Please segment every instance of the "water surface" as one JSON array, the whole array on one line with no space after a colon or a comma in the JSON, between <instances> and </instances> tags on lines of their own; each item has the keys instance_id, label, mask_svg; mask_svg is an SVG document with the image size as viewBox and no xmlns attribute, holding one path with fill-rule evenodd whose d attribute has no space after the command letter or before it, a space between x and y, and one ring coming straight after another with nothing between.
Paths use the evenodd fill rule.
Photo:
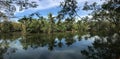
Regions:
<instances>
[{"instance_id":1,"label":"water surface","mask_svg":"<svg viewBox=\"0 0 120 59\"><path fill-rule=\"evenodd\" d=\"M0 34L0 59L115 59L119 58L120 54L120 43L119 36L113 37L101 37L97 35L92 36L89 34L84 34L84 35L72 33L64 33L48 34L36 34L22 35L18 33L16 34L6 34L4 35Z\"/></svg>"}]
</instances>

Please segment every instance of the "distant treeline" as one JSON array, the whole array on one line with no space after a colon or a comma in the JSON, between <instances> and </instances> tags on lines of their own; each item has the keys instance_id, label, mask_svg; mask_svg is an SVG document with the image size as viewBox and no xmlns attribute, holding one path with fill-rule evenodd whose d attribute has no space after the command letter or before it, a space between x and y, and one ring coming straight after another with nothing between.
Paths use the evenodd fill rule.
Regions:
<instances>
[{"instance_id":1,"label":"distant treeline","mask_svg":"<svg viewBox=\"0 0 120 59\"><path fill-rule=\"evenodd\" d=\"M119 33L120 31L119 27L118 27L120 24L116 25L115 24L105 20L104 22L103 20L101 21L90 20L90 18L86 17L81 18L81 20L76 21L78 22L74 21L77 19L70 19L68 18L64 20L66 21L56 20L55 19L52 15L51 12L48 16L48 18L45 18L41 16L40 18L39 16L39 19L32 18L30 17L26 17L26 16L18 20L18 22L12 22L8 21L0 22L0 32L4 33L15 32L31 33L47 33L62 32L69 32L67 31L72 32L80 32L78 33L83 32L89 32L94 33L96 32L105 33L106 31L112 33Z\"/></svg>"},{"instance_id":2,"label":"distant treeline","mask_svg":"<svg viewBox=\"0 0 120 59\"><path fill-rule=\"evenodd\" d=\"M88 2L85 3L83 7L84 12L85 11L92 10L92 12L88 15L92 16L91 18L87 17L88 16L82 18L80 17L79 17L79 13L76 11L80 10L78 8L77 1L75 0L66 0L62 3L61 4L61 8L62 8L58 13L56 16L53 16L50 12L46 18L42 16L41 17L39 13L34 13L29 16L25 16L22 18L17 21L19 22L12 22L6 21L0 22L0 32L6 33L11 32L15 32L32 33L46 33L63 32L80 32L78 33L82 32L97 33L95 32L104 33L108 32L107 33L109 34L118 33L120 34L120 4L119 6L120 1L115 1L109 0L111 1L104 1L107 2L102 4L102 5L97 4L97 2L95 2L92 4L88 4ZM38 15L38 19L33 18L35 14L37 17ZM80 20L76 19L77 16L78 16ZM61 21L64 20L66 21ZM75 21L78 20L77 22ZM4 16L3 18L5 18Z\"/></svg>"}]
</instances>

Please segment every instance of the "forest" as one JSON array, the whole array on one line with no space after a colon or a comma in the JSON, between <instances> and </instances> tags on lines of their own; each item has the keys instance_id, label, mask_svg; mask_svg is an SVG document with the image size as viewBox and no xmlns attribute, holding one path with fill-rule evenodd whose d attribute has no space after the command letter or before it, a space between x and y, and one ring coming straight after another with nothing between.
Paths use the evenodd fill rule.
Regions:
<instances>
[{"instance_id":1,"label":"forest","mask_svg":"<svg viewBox=\"0 0 120 59\"><path fill-rule=\"evenodd\" d=\"M65 0L65 1L60 4L62 5L60 5L62 9L59 11L57 16L53 16L52 13L49 13L47 17L44 17L40 15L40 14L36 12L37 13L33 13L28 16L25 16L18 20L18 22L14 22L7 20L1 21L0 24L0 32L3 33L19 32L26 33L46 33L63 32L79 32L77 33L84 32L90 32L88 33L92 32L93 33L98 32L103 33L108 32L110 34L116 33L120 33L120 10L119 12L120 8L120 4L119 6L120 1L114 0L116 1L109 0L111 1L106 1L106 3L104 3L101 5L97 5L97 4L95 1L93 4L89 4L86 2L83 7L83 9L84 11L93 10L92 13L90 13L91 18L87 16L85 17L80 17L79 16L77 12L78 11L77 2L76 0ZM5 15L1 13L0 15L5 19L8 17L6 16ZM35 16L36 14L37 18L32 17ZM100 8L97 7L100 6ZM77 18L75 17L79 17L79 18ZM72 4L69 3L71 2ZM65 21L62 21L63 20ZM79 21L76 21L77 20Z\"/></svg>"},{"instance_id":2,"label":"forest","mask_svg":"<svg viewBox=\"0 0 120 59\"><path fill-rule=\"evenodd\" d=\"M0 59L120 59L120 0L98 0L88 0L0 0ZM57 4L57 2L62 1L59 6L53 6L60 11L52 10L58 14L55 15L54 13L47 11L49 10L42 12L44 13L48 12L46 16L45 15L41 15L40 11L38 12L32 12L28 15L23 15L28 12L23 12L23 11L31 8L37 8L39 5L41 1L43 3L42 7L46 8L44 3L48 2L48 7L50 3L54 5L56 3L52 3L55 1ZM23 17L17 17L15 14L18 9L19 11L24 13L19 15ZM86 16L84 16L85 13L80 11L91 12ZM14 17L15 18L19 19L16 21L12 21ZM39 1L39 4L36 3L38 2ZM53 8L51 7L51 9L55 9ZM31 11L36 10L34 9ZM29 1L33 1L33 2L31 2ZM36 2L34 2L34 1L38 1ZM83 6L81 5L84 4ZM81 6L83 7L78 7Z\"/></svg>"}]
</instances>

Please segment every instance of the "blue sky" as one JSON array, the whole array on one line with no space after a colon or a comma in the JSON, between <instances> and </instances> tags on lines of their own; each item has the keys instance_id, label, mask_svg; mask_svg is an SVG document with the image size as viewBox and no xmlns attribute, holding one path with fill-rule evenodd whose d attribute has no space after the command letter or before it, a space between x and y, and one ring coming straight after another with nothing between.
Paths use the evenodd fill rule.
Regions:
<instances>
[{"instance_id":1,"label":"blue sky","mask_svg":"<svg viewBox=\"0 0 120 59\"><path fill-rule=\"evenodd\" d=\"M38 3L36 4L40 5L36 8L30 8L25 10L19 11L19 7L17 7L15 14L15 16L20 17L24 17L22 16L28 15L35 12L39 12L42 16L46 17L48 14L48 13L52 13L54 16L57 15L57 14L60 9L60 5L59 7L60 3L61 2L65 0L39 0L41 1L37 0L31 0L29 1L34 1ZM82 7L86 1L90 4L94 2L98 2L96 3L100 4L104 3L99 0L77 0L78 4L78 5L81 9ZM90 11L87 11L79 10L78 14L82 17L86 16L89 12L90 14ZM12 19L15 20L16 22L16 19Z\"/></svg>"}]
</instances>

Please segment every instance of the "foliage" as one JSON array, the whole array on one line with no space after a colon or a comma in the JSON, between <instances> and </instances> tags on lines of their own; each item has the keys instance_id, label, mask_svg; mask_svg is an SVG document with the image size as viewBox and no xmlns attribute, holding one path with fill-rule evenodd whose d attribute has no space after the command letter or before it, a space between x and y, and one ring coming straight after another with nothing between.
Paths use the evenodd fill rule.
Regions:
<instances>
[{"instance_id":1,"label":"foliage","mask_svg":"<svg viewBox=\"0 0 120 59\"><path fill-rule=\"evenodd\" d=\"M6 33L11 32L18 32L22 30L21 27L22 24L13 22L1 22L0 25L0 32Z\"/></svg>"},{"instance_id":2,"label":"foliage","mask_svg":"<svg viewBox=\"0 0 120 59\"><path fill-rule=\"evenodd\" d=\"M19 11L23 11L22 10L30 8L34 8L38 6L36 3L37 2L31 1L31 2L28 0L0 0L0 17L5 17L3 16L10 18L8 17L13 17L15 12L19 6Z\"/></svg>"},{"instance_id":3,"label":"foliage","mask_svg":"<svg viewBox=\"0 0 120 59\"><path fill-rule=\"evenodd\" d=\"M29 16L24 16L23 18L19 19L19 21L20 23L11 22L5 23L7 21L1 22L0 23L0 32L6 32L4 31L8 32L17 31L15 32L19 31L23 31L25 34L26 32L33 33L45 33L62 32L66 32L70 31L75 32L88 32L95 33L99 31L101 33L106 33L104 32L108 31L106 32L113 31L113 33L120 33L120 16L119 18L120 14L119 11L118 11L120 7L119 4L119 0L118 2L108 1L105 3L101 5L98 5L96 2L91 5L87 5L89 4L86 2L84 7L83 10L93 10L93 12L89 15L93 16L91 18L87 17L83 17L79 19L76 23L75 19L76 20L77 9L78 5L77 7L77 1L75 0L63 0L65 1L61 3L61 9L62 7L61 11L58 12L58 16L53 16L52 13L49 13L47 18L46 16L46 18L42 16L38 13L34 13ZM37 19L33 18L34 16L35 15L39 18ZM65 20L66 21L61 21L61 20ZM100 8L97 7L99 6ZM111 32L110 34L112 34Z\"/></svg>"},{"instance_id":4,"label":"foliage","mask_svg":"<svg viewBox=\"0 0 120 59\"><path fill-rule=\"evenodd\" d=\"M1 32L2 32L6 33L11 31L12 27L12 24L9 22L4 22L2 23L1 24Z\"/></svg>"},{"instance_id":5,"label":"foliage","mask_svg":"<svg viewBox=\"0 0 120 59\"><path fill-rule=\"evenodd\" d=\"M93 10L93 12L89 15L93 15L92 16L91 20L94 21L94 26L91 27L92 30L101 31L101 30L108 31L113 31L113 33L120 33L120 16L119 18L120 14L120 11L118 11L120 8L120 4L119 6L120 1L118 0L108 0L110 1L105 1L106 3L101 4L103 5L98 5L96 2L91 5L88 5L86 2L84 7L83 10ZM103 24L106 23L108 24Z\"/></svg>"},{"instance_id":6,"label":"foliage","mask_svg":"<svg viewBox=\"0 0 120 59\"><path fill-rule=\"evenodd\" d=\"M63 0L65 1L60 3L62 4L60 5L62 9L60 9L62 10L58 12L58 18L61 19L66 18L66 16L67 16L72 19L72 17L73 19L76 14L77 10L77 1L75 0Z\"/></svg>"}]
</instances>

